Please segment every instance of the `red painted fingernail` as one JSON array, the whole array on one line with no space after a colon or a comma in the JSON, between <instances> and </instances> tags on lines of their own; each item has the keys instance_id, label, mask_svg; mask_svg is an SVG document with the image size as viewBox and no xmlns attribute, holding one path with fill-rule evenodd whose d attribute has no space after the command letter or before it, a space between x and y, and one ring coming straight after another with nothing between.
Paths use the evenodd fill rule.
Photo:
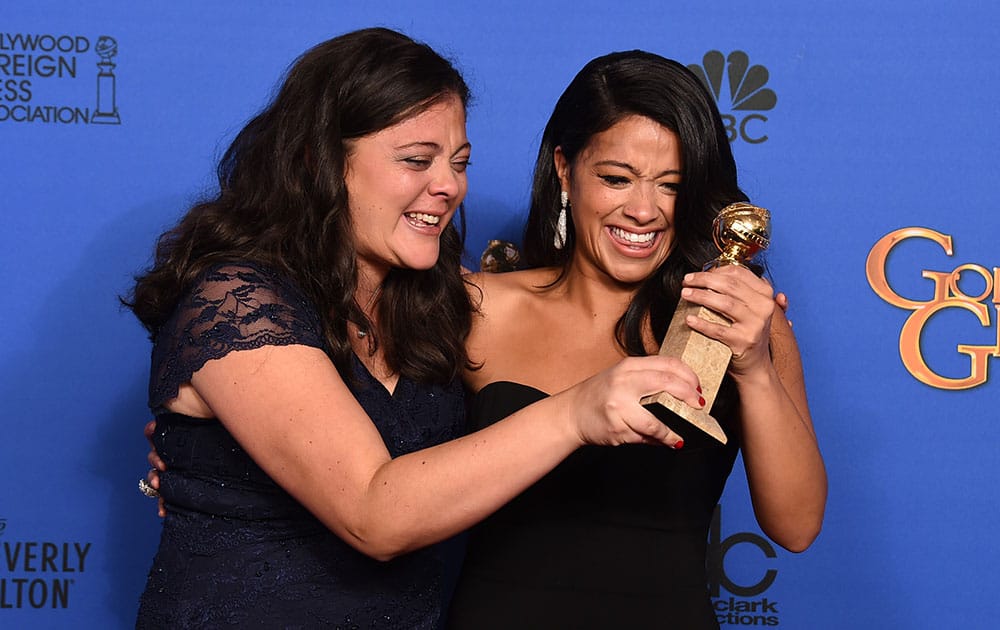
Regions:
<instances>
[{"instance_id":1,"label":"red painted fingernail","mask_svg":"<svg viewBox=\"0 0 1000 630\"><path fill-rule=\"evenodd\" d=\"M705 406L706 402L706 401L703 397L699 396L699 404L703 407Z\"/></svg>"},{"instance_id":2,"label":"red painted fingernail","mask_svg":"<svg viewBox=\"0 0 1000 630\"><path fill-rule=\"evenodd\" d=\"M684 440L678 440L672 447L676 450L683 448L684 444Z\"/></svg>"},{"instance_id":3,"label":"red painted fingernail","mask_svg":"<svg viewBox=\"0 0 1000 630\"><path fill-rule=\"evenodd\" d=\"M696 390L699 394L702 393L702 389L699 384L697 387L696 385Z\"/></svg>"}]
</instances>

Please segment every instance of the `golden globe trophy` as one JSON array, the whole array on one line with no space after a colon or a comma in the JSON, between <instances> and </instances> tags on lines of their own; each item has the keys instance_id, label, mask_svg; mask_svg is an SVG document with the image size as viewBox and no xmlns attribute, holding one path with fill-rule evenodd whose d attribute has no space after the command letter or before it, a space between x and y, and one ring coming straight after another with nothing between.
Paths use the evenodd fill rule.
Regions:
<instances>
[{"instance_id":1,"label":"golden globe trophy","mask_svg":"<svg viewBox=\"0 0 1000 630\"><path fill-rule=\"evenodd\" d=\"M480 270L484 272L497 273L512 271L516 270L520 264L520 254L517 248L514 244L507 241L493 239L489 241L480 259Z\"/></svg>"},{"instance_id":2,"label":"golden globe trophy","mask_svg":"<svg viewBox=\"0 0 1000 630\"><path fill-rule=\"evenodd\" d=\"M732 355L730 348L723 343L705 336L689 327L684 319L690 314L712 322L730 325L728 320L710 309L680 299L658 354L679 358L692 368L699 378L705 405L703 409L696 409L664 392L642 398L641 403L662 420L668 419L668 410L723 444L727 443L727 437L719 424L708 412L712 407ZM713 239L723 254L705 265L704 270L727 265L743 265L769 246L770 214L766 209L742 202L729 204L720 211L713 224ZM675 430L688 440L682 431Z\"/></svg>"}]
</instances>

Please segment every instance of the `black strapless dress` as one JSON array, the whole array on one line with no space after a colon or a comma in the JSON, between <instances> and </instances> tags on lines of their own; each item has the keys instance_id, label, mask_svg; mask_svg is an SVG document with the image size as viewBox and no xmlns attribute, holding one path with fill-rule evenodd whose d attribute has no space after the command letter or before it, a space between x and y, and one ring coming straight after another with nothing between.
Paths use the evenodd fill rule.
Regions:
<instances>
[{"instance_id":1,"label":"black strapless dress","mask_svg":"<svg viewBox=\"0 0 1000 630\"><path fill-rule=\"evenodd\" d=\"M711 519L739 449L735 427L722 424L730 438L728 446L705 442L676 451L657 446L583 447L562 464L471 532L460 580L449 610L448 625L451 629L476 630L523 628L555 629L674 628L687 630L719 627L708 594L706 570L707 537ZM469 420L472 430L487 426L546 396L544 392L514 382L494 382L483 388L473 402Z\"/></svg>"}]
</instances>

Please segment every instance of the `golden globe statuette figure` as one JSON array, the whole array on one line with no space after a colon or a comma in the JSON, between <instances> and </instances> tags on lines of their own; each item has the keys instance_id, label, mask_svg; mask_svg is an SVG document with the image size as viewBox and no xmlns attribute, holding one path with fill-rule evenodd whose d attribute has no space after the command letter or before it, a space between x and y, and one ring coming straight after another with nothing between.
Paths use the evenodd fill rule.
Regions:
<instances>
[{"instance_id":1,"label":"golden globe statuette figure","mask_svg":"<svg viewBox=\"0 0 1000 630\"><path fill-rule=\"evenodd\" d=\"M485 272L496 273L502 273L516 270L520 264L520 254L517 248L514 244L507 241L494 239L489 241L481 257L480 264L480 270Z\"/></svg>"},{"instance_id":2,"label":"golden globe statuette figure","mask_svg":"<svg viewBox=\"0 0 1000 630\"><path fill-rule=\"evenodd\" d=\"M730 324L724 317L705 307L692 304L681 298L671 321L660 349L659 355L678 357L691 367L699 377L705 404L704 409L693 408L664 392L644 397L640 402L663 420L667 409L723 444L727 443L727 437L719 424L708 412L712 407L732 355L730 348L723 343L705 336L689 327L684 320L690 314L715 323ZM770 214L766 209L742 202L729 204L720 211L713 224L713 239L723 254L705 265L704 270L727 265L742 265L769 246Z\"/></svg>"}]
</instances>

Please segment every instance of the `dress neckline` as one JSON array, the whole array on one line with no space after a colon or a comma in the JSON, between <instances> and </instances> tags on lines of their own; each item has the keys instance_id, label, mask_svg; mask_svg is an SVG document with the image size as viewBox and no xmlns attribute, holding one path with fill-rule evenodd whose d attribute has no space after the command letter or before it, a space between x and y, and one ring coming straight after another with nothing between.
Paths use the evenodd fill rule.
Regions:
<instances>
[{"instance_id":1,"label":"dress neckline","mask_svg":"<svg viewBox=\"0 0 1000 630\"><path fill-rule=\"evenodd\" d=\"M390 399L395 399L405 378L401 374L396 381L395 387L391 391L378 379L374 376L356 353L352 351L351 355L355 370L363 379L377 386Z\"/></svg>"},{"instance_id":2,"label":"dress neckline","mask_svg":"<svg viewBox=\"0 0 1000 630\"><path fill-rule=\"evenodd\" d=\"M533 391L545 397L552 396L548 392L533 386L509 380L500 380L496 381L492 381L481 388L476 393L477 396L483 394L488 389L492 387L506 386L513 386Z\"/></svg>"}]
</instances>

